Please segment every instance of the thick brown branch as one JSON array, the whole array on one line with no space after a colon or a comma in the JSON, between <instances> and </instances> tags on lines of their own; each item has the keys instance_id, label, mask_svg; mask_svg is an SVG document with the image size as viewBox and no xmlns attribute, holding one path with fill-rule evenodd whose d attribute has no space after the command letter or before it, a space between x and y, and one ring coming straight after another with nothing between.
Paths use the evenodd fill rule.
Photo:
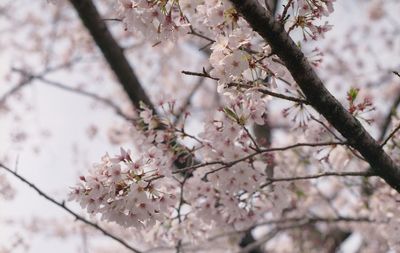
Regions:
<instances>
[{"instance_id":1,"label":"thick brown branch","mask_svg":"<svg viewBox=\"0 0 400 253\"><path fill-rule=\"evenodd\" d=\"M70 0L70 1L78 13L81 20L90 33L98 47L99 47L109 65L113 71L123 87L133 105L138 109L140 108L140 103L142 102L155 112L155 109L145 92L133 70L123 52L123 51L108 29L105 22L101 17L96 8L92 0ZM179 168L185 167L185 161L182 163L177 159L174 164Z\"/></svg>"},{"instance_id":2,"label":"thick brown branch","mask_svg":"<svg viewBox=\"0 0 400 253\"><path fill-rule=\"evenodd\" d=\"M381 147L362 126L359 121L355 118L342 106L338 100L331 95L313 69L300 49L289 36L282 25L267 11L255 0L231 0L238 12L248 21L252 28L262 36L270 45L273 51L280 57L296 82L299 86L312 106L328 120L348 141L348 143L362 154L371 166L378 176L382 178L393 188L400 192L400 169L389 156L385 153Z\"/></svg>"},{"instance_id":3,"label":"thick brown branch","mask_svg":"<svg viewBox=\"0 0 400 253\"><path fill-rule=\"evenodd\" d=\"M99 47L109 65L113 71L123 87L133 105L139 110L141 101L146 104L149 108L153 109L153 106L150 100L146 94L138 79L130 65L121 48L115 40L106 25L105 21L101 17L92 1L90 0L70 0L70 1L78 13L83 23L90 33L98 47Z\"/></svg>"}]
</instances>

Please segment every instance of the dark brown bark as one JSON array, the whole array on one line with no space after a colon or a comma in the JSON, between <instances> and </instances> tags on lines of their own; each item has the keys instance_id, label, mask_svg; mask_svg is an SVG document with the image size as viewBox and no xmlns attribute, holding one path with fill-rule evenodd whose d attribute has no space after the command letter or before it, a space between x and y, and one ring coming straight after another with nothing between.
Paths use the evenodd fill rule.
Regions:
<instances>
[{"instance_id":1,"label":"dark brown bark","mask_svg":"<svg viewBox=\"0 0 400 253\"><path fill-rule=\"evenodd\" d=\"M69 0L74 7L83 23L90 33L98 47L99 47L109 65L115 74L135 108L138 109L141 101L149 107L153 109L153 106L150 100L146 94L138 79L118 43L117 43L108 29L104 21L101 17L95 6L91 0Z\"/></svg>"},{"instance_id":2,"label":"dark brown bark","mask_svg":"<svg viewBox=\"0 0 400 253\"><path fill-rule=\"evenodd\" d=\"M109 65L120 82L134 107L139 110L141 101L144 103L155 112L154 108L150 100L146 94L138 79L119 45L110 32L105 24L92 0L69 0L78 13L81 20L90 33L96 44L100 49ZM185 168L189 164L195 163L194 158L189 152L181 152L176 158L174 165L178 168ZM170 143L171 148L175 146L177 141L175 140ZM181 148L175 150L180 150L187 149L179 144ZM164 125L160 124L160 129L163 129ZM187 171L188 176L192 174Z\"/></svg>"},{"instance_id":3,"label":"dark brown bark","mask_svg":"<svg viewBox=\"0 0 400 253\"><path fill-rule=\"evenodd\" d=\"M260 34L269 44L274 52L283 62L305 95L312 106L321 114L346 138L350 145L361 153L371 166L374 173L382 178L393 188L400 193L400 169L363 127L358 120L351 115L329 92L324 86L321 80L313 69L300 49L289 36L282 25L267 11L255 0L231 0L238 11L248 22L254 30Z\"/></svg>"}]
</instances>

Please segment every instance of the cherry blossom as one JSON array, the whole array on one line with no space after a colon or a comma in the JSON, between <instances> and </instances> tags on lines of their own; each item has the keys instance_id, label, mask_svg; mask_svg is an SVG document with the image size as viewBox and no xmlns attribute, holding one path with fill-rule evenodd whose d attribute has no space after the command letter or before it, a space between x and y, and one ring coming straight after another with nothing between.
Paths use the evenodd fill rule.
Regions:
<instances>
[{"instance_id":1,"label":"cherry blossom","mask_svg":"<svg viewBox=\"0 0 400 253\"><path fill-rule=\"evenodd\" d=\"M99 1L91 7L98 11L96 31L92 29L79 8L89 7L72 0L68 8L59 1L53 1L45 23L43 15L21 14L22 6L11 10L9 19L21 17L30 28L22 34L30 40L2 38L1 45L10 44L15 62L4 82L14 84L0 100L0 106L12 120L22 125L36 106L20 89L35 81L35 85L43 84L90 99L93 112L105 108L111 112L106 125L97 122L86 125L86 135L103 153L92 166L87 166L86 153L74 144L74 159L82 158L76 185L70 188L68 202L60 201L20 176L21 171L9 169L0 161L0 166L51 202L133 252L248 252L252 249L285 252L305 251L310 252L340 251L349 233L363 238L357 250L368 252L400 251L399 229L398 184L392 179L398 176L399 153L398 76L398 64L393 57L399 49L396 45L397 22L392 10L399 7L399 3L378 1L356 1L357 8L364 11L368 22L352 18L353 23L345 32L334 29L335 0L232 1L226 0L134 0ZM9 136L22 150L32 134L14 127ZM0 196L7 200L15 196L11 183L0 173ZM74 211L69 201L76 202L89 218ZM26 110L22 113L9 102L10 95L14 104L21 103ZM38 59L24 61L25 55L33 52ZM58 20L52 29L45 28L46 21ZM107 138L108 147L95 144L103 137ZM45 144L39 142L33 150L38 153ZM59 71L71 78L57 80ZM119 87L109 92L109 83ZM94 89L88 83L99 84ZM84 59L80 63L74 56Z\"/></svg>"}]
</instances>

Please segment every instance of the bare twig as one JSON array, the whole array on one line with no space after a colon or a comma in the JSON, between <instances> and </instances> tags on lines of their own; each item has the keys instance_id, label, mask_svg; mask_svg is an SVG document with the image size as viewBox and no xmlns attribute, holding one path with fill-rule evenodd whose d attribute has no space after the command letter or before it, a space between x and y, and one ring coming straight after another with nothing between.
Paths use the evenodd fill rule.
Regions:
<instances>
[{"instance_id":1,"label":"bare twig","mask_svg":"<svg viewBox=\"0 0 400 253\"><path fill-rule=\"evenodd\" d=\"M216 41L212 39L194 30L194 29L191 25L190 27L190 32L189 30L188 34L193 35L206 40L211 43L213 43Z\"/></svg>"},{"instance_id":2,"label":"bare twig","mask_svg":"<svg viewBox=\"0 0 400 253\"><path fill-rule=\"evenodd\" d=\"M4 94L0 99L0 105L4 104L8 98L9 97L20 90L21 89L25 86L29 84L32 80L32 78L24 78L24 79L20 81L18 85L15 86Z\"/></svg>"},{"instance_id":3,"label":"bare twig","mask_svg":"<svg viewBox=\"0 0 400 253\"><path fill-rule=\"evenodd\" d=\"M220 162L220 164L224 164L224 165L218 168L212 170L205 173L202 179L207 182L207 179L208 175L233 166L234 165L241 162L245 161L263 153L270 152L284 151L295 148L300 147L307 147L305 146L312 147L324 146L339 145L345 145L348 143L344 142L327 142L323 143L298 143L293 145L285 146L287 147L262 149L259 151L244 157L231 162Z\"/></svg>"},{"instance_id":4,"label":"bare twig","mask_svg":"<svg viewBox=\"0 0 400 253\"><path fill-rule=\"evenodd\" d=\"M364 172L326 172L312 175L300 176L293 177L273 178L267 179L268 182L260 186L262 188L267 186L274 182L288 182L293 181L304 180L315 179L323 177L368 177L373 176L375 175L371 172L368 171Z\"/></svg>"},{"instance_id":5,"label":"bare twig","mask_svg":"<svg viewBox=\"0 0 400 253\"><path fill-rule=\"evenodd\" d=\"M277 93L264 89L259 88L258 91L264 94L266 94L275 97L287 100L294 102L308 105L309 103L307 100L299 98L288 96L283 94ZM218 81L219 79L220 78L216 78L209 75L208 72L204 71L202 73L198 72L186 71L182 71L183 74L187 75L205 77L203 78L207 78ZM230 83L230 85L240 85L244 86L242 84L234 83Z\"/></svg>"},{"instance_id":6,"label":"bare twig","mask_svg":"<svg viewBox=\"0 0 400 253\"><path fill-rule=\"evenodd\" d=\"M292 4L293 0L289 0L285 6L284 7L284 11L283 9L282 15L279 21L283 23L284 23L284 22L287 18L287 13L289 9L291 4Z\"/></svg>"},{"instance_id":7,"label":"bare twig","mask_svg":"<svg viewBox=\"0 0 400 253\"><path fill-rule=\"evenodd\" d=\"M340 137L335 134L325 123L317 119L313 116L311 116L311 120L312 119L323 126L326 130L330 133L339 141L343 141ZM352 147L348 145L349 150L353 153L353 155L360 159L361 160L365 161L365 159L357 153L357 151L352 148Z\"/></svg>"},{"instance_id":8,"label":"bare twig","mask_svg":"<svg viewBox=\"0 0 400 253\"><path fill-rule=\"evenodd\" d=\"M327 223L350 222L354 222L369 223L378 222L365 217L355 218L349 217L327 218L321 218L315 217L317 218L309 218L301 219L303 218L297 219L298 218L292 219L288 219L296 222L287 224L287 222L281 222L285 225L278 225L268 233L253 243L249 245L241 251L238 252L243 253L248 253L250 249L254 247L258 247L265 243L272 238L278 233L285 230L295 229L321 222L323 223ZM256 225L259 226L263 223Z\"/></svg>"},{"instance_id":9,"label":"bare twig","mask_svg":"<svg viewBox=\"0 0 400 253\"><path fill-rule=\"evenodd\" d=\"M389 135L386 139L382 142L381 147L384 147L387 143L396 133L396 132L400 130L400 125L398 125Z\"/></svg>"},{"instance_id":10,"label":"bare twig","mask_svg":"<svg viewBox=\"0 0 400 253\"><path fill-rule=\"evenodd\" d=\"M101 20L105 21L109 21L122 22L123 20L119 18L104 18Z\"/></svg>"},{"instance_id":11,"label":"bare twig","mask_svg":"<svg viewBox=\"0 0 400 253\"><path fill-rule=\"evenodd\" d=\"M274 152L284 151L295 148L302 147L316 147L341 145L345 145L348 143L344 142L322 142L320 143L298 143L282 147L269 148L265 149L261 149L258 151L253 153L246 156L230 162L220 161L215 161L196 164L192 166L180 169L176 171L173 171L174 174L197 169L203 167L214 165L223 165L223 167L216 170L220 170L229 167L230 167L240 162L245 161L263 153Z\"/></svg>"},{"instance_id":12,"label":"bare twig","mask_svg":"<svg viewBox=\"0 0 400 253\"><path fill-rule=\"evenodd\" d=\"M303 104L309 105L309 102L307 100L299 98L288 96L283 94L277 93L264 89L258 89L259 92L275 97L290 101Z\"/></svg>"},{"instance_id":13,"label":"bare twig","mask_svg":"<svg viewBox=\"0 0 400 253\"><path fill-rule=\"evenodd\" d=\"M14 87L4 94L0 99L0 104L4 104L8 98L9 97L20 90L20 89L29 84L33 81L33 77L29 75L25 75L25 78L21 80L19 84ZM61 69L70 67L72 64L81 60L81 58L77 57L79 58L72 59L72 60L62 64L46 68L46 69L40 72L39 76L41 76L57 71ZM12 71L14 71L14 68L12 68Z\"/></svg>"},{"instance_id":14,"label":"bare twig","mask_svg":"<svg viewBox=\"0 0 400 253\"><path fill-rule=\"evenodd\" d=\"M174 121L173 124L175 127L179 121L182 117L189 106L194 95L196 93L203 83L205 79L204 77L201 77L197 82L187 97L185 101L177 114L177 116Z\"/></svg>"},{"instance_id":15,"label":"bare twig","mask_svg":"<svg viewBox=\"0 0 400 253\"><path fill-rule=\"evenodd\" d=\"M6 166L0 163L0 167L4 169L6 171L11 174L22 182L27 185L47 200L52 203L64 210L75 218L75 219L80 221L103 233L106 237L110 238L115 241L122 245L133 252L137 253L141 253L141 251L131 246L126 242L122 239L112 234L101 227L99 225L88 220L76 213L72 210L66 206L64 202L59 202L40 189L35 185L17 173Z\"/></svg>"},{"instance_id":16,"label":"bare twig","mask_svg":"<svg viewBox=\"0 0 400 253\"><path fill-rule=\"evenodd\" d=\"M383 123L381 132L380 136L378 140L381 142L383 141L386 134L388 130L391 123L392 117L395 113L397 108L400 104L400 93L399 93L396 98L389 110L389 111Z\"/></svg>"},{"instance_id":17,"label":"bare twig","mask_svg":"<svg viewBox=\"0 0 400 253\"><path fill-rule=\"evenodd\" d=\"M129 121L134 122L135 122L135 119L123 113L121 109L114 103L110 100L106 98L100 96L94 93L89 92L76 88L68 86L59 82L54 81L46 79L41 74L37 75L29 73L24 70L16 68L13 68L13 71L17 72L25 76L26 76L26 78L31 80L36 79L48 85L70 92L84 96L95 100L103 103L113 109L116 113L116 114Z\"/></svg>"},{"instance_id":18,"label":"bare twig","mask_svg":"<svg viewBox=\"0 0 400 253\"><path fill-rule=\"evenodd\" d=\"M186 71L184 71L180 72L186 75L197 76L201 77L210 78L210 79L218 81L220 79L218 78L217 78L210 76L207 72L203 71L203 73L198 72Z\"/></svg>"}]
</instances>

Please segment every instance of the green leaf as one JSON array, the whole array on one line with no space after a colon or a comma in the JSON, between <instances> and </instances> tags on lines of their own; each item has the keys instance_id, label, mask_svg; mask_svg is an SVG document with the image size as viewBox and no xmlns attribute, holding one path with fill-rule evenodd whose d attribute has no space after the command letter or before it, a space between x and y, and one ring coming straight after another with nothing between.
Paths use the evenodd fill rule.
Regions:
<instances>
[{"instance_id":1,"label":"green leaf","mask_svg":"<svg viewBox=\"0 0 400 253\"><path fill-rule=\"evenodd\" d=\"M239 119L235 112L228 108L226 106L223 110L226 115L231 119L236 122L240 121L239 120Z\"/></svg>"},{"instance_id":2,"label":"green leaf","mask_svg":"<svg viewBox=\"0 0 400 253\"><path fill-rule=\"evenodd\" d=\"M358 95L359 89L352 87L351 87L347 94L349 98L351 101L355 101L355 99L356 99Z\"/></svg>"}]
</instances>

